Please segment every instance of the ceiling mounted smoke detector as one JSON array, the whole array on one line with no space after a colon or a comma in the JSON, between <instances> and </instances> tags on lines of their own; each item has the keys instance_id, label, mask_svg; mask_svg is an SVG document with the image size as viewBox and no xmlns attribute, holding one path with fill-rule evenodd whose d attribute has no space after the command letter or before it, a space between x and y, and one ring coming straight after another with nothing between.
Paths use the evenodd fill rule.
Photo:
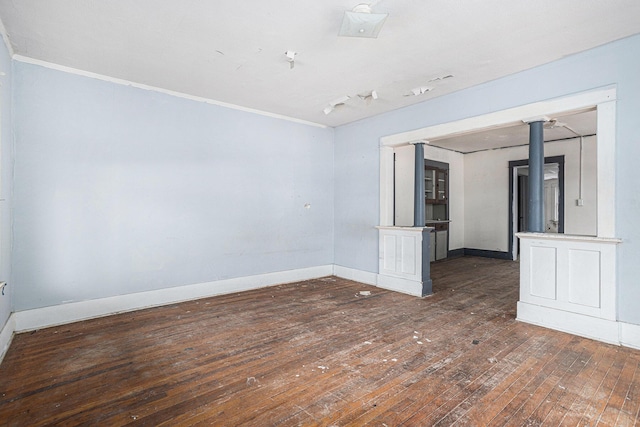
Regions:
<instances>
[{"instance_id":1,"label":"ceiling mounted smoke detector","mask_svg":"<svg viewBox=\"0 0 640 427\"><path fill-rule=\"evenodd\" d=\"M354 7L352 11L345 11L344 17L340 31L338 36L349 37L377 38L378 35L388 15L389 14L373 13L369 4L360 4Z\"/></svg>"}]
</instances>

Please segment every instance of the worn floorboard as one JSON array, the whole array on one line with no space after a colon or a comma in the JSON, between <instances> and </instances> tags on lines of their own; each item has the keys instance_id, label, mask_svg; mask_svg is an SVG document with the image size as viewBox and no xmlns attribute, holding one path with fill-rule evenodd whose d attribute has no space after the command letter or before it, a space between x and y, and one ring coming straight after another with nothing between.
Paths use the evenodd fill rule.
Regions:
<instances>
[{"instance_id":1,"label":"worn floorboard","mask_svg":"<svg viewBox=\"0 0 640 427\"><path fill-rule=\"evenodd\" d=\"M432 264L434 295L421 299L333 277L282 285L111 316L17 335L0 368L0 424L12 426L77 425L128 425L171 426L181 425L258 426L399 426L476 426L565 425L634 426L638 421L640 406L640 351L609 345L515 321L519 268L516 262L467 257Z\"/></svg>"}]
</instances>

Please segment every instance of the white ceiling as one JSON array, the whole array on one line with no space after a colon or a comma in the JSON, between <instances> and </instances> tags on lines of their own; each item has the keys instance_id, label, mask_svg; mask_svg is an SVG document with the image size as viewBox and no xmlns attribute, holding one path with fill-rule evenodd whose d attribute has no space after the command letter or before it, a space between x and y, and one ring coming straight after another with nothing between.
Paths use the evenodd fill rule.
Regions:
<instances>
[{"instance_id":1,"label":"white ceiling","mask_svg":"<svg viewBox=\"0 0 640 427\"><path fill-rule=\"evenodd\" d=\"M360 0L107 0L0 0L0 15L15 53L22 56L191 95L329 126L336 126L395 109L511 74L640 32L640 1L636 0L403 0L369 0L374 12L389 14L378 39L337 37L345 9L350 11ZM352 98L327 116L322 112L332 101L344 96ZM403 96L422 85L434 88L420 96ZM297 51L294 69L290 69L285 51ZM369 93L377 90L378 100L362 100L356 95ZM432 80L448 75L455 77L442 80Z\"/></svg>"},{"instance_id":2,"label":"white ceiling","mask_svg":"<svg viewBox=\"0 0 640 427\"><path fill-rule=\"evenodd\" d=\"M463 153L467 153L501 148L525 145L529 144L529 126L521 121L503 127L438 139L430 140L429 145ZM597 113L595 109L570 113L553 117L549 117L550 121L545 124L543 129L544 141L549 142L594 135L597 133Z\"/></svg>"}]
</instances>

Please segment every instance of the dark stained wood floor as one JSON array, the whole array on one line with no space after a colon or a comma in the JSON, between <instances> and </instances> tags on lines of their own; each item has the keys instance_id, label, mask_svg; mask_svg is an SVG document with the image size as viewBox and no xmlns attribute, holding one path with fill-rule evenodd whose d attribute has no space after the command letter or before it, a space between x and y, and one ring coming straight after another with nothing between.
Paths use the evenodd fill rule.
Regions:
<instances>
[{"instance_id":1,"label":"dark stained wood floor","mask_svg":"<svg viewBox=\"0 0 640 427\"><path fill-rule=\"evenodd\" d=\"M480 258L460 258L433 264L434 296L421 299L331 277L144 310L17 335L0 368L0 424L15 426L63 425L166 425L269 426L322 425L422 426L441 425L471 426L572 425L632 426L637 423L640 404L640 352L516 322L515 311L518 292L518 263Z\"/></svg>"}]
</instances>

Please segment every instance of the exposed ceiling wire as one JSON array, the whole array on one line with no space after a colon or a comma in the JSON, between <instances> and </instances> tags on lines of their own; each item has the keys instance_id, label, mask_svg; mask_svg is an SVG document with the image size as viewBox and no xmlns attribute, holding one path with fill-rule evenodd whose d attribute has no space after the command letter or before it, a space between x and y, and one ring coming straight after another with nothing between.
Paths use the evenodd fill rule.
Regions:
<instances>
[{"instance_id":1,"label":"exposed ceiling wire","mask_svg":"<svg viewBox=\"0 0 640 427\"><path fill-rule=\"evenodd\" d=\"M551 119L549 128L557 128L561 127L566 129L571 132L580 139L579 146L579 162L578 193L578 198L577 202L578 206L583 206L583 165L584 157L583 153L584 149L584 136L576 131L566 123L560 122L556 119Z\"/></svg>"}]
</instances>

